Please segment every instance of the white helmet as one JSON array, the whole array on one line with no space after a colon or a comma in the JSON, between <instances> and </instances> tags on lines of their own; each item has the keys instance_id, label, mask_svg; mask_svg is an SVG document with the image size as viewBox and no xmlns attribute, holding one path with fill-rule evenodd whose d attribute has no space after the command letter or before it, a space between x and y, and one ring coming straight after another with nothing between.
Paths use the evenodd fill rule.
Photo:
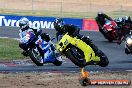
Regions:
<instances>
[{"instance_id":1,"label":"white helmet","mask_svg":"<svg viewBox=\"0 0 132 88\"><path fill-rule=\"evenodd\" d=\"M19 27L22 29L28 26L29 26L29 21L26 17L22 17L19 21Z\"/></svg>"},{"instance_id":2,"label":"white helmet","mask_svg":"<svg viewBox=\"0 0 132 88\"><path fill-rule=\"evenodd\" d=\"M127 16L126 16L122 19L127 20L130 18Z\"/></svg>"},{"instance_id":3,"label":"white helmet","mask_svg":"<svg viewBox=\"0 0 132 88\"><path fill-rule=\"evenodd\" d=\"M123 18L122 17L118 17L116 20L116 22L122 22L123 20Z\"/></svg>"}]
</instances>

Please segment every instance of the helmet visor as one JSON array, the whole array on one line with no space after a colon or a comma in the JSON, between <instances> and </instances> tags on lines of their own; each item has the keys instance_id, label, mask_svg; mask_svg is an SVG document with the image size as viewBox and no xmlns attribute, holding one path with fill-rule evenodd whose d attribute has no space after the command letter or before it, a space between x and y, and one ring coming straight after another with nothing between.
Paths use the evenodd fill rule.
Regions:
<instances>
[{"instance_id":1,"label":"helmet visor","mask_svg":"<svg viewBox=\"0 0 132 88\"><path fill-rule=\"evenodd\" d=\"M19 23L19 27L22 28L24 27L24 24Z\"/></svg>"}]
</instances>

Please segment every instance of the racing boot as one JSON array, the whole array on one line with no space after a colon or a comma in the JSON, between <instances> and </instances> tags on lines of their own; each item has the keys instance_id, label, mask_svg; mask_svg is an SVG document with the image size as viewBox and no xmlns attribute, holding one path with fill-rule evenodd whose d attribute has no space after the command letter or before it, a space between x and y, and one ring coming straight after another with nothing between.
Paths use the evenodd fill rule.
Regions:
<instances>
[{"instance_id":1,"label":"racing boot","mask_svg":"<svg viewBox=\"0 0 132 88\"><path fill-rule=\"evenodd\" d=\"M29 54L25 51L24 51L21 53L22 55L27 57L28 55Z\"/></svg>"},{"instance_id":2,"label":"racing boot","mask_svg":"<svg viewBox=\"0 0 132 88\"><path fill-rule=\"evenodd\" d=\"M52 44L50 45L51 49L51 50L55 51L56 50L54 45Z\"/></svg>"},{"instance_id":3,"label":"racing boot","mask_svg":"<svg viewBox=\"0 0 132 88\"><path fill-rule=\"evenodd\" d=\"M27 45L26 47L24 43L19 43L19 47L24 51L21 53L22 55L27 57L28 56L27 49Z\"/></svg>"}]
</instances>

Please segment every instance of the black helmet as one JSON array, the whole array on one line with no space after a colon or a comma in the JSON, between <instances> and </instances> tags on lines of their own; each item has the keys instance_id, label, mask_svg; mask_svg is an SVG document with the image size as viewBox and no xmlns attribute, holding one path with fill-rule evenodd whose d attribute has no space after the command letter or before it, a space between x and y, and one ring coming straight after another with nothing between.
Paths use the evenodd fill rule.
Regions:
<instances>
[{"instance_id":1,"label":"black helmet","mask_svg":"<svg viewBox=\"0 0 132 88\"><path fill-rule=\"evenodd\" d=\"M29 21L26 17L22 17L19 21L19 26L22 30L23 29L29 26Z\"/></svg>"},{"instance_id":2,"label":"black helmet","mask_svg":"<svg viewBox=\"0 0 132 88\"><path fill-rule=\"evenodd\" d=\"M64 24L63 19L59 18L56 18L54 22L54 28L57 30L61 30Z\"/></svg>"}]
</instances>

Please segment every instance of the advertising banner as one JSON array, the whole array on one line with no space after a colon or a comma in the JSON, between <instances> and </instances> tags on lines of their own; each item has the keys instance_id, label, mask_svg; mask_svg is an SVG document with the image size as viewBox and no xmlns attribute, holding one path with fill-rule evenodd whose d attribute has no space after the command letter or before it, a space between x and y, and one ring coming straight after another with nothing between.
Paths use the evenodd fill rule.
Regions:
<instances>
[{"instance_id":1,"label":"advertising banner","mask_svg":"<svg viewBox=\"0 0 132 88\"><path fill-rule=\"evenodd\" d=\"M87 19L83 19L83 30L95 31L99 31L97 30L99 29L97 24L95 20Z\"/></svg>"},{"instance_id":2,"label":"advertising banner","mask_svg":"<svg viewBox=\"0 0 132 88\"><path fill-rule=\"evenodd\" d=\"M8 26L19 27L19 22L20 18L25 17L29 19L30 20L30 24L38 28L41 28L54 29L53 23L55 19L55 17L45 17L31 16L24 16L10 15L0 15L0 26ZM64 22L67 24L71 24L76 25L82 29L82 23L83 25L82 21L84 20L80 19L68 18L63 18Z\"/></svg>"}]
</instances>

